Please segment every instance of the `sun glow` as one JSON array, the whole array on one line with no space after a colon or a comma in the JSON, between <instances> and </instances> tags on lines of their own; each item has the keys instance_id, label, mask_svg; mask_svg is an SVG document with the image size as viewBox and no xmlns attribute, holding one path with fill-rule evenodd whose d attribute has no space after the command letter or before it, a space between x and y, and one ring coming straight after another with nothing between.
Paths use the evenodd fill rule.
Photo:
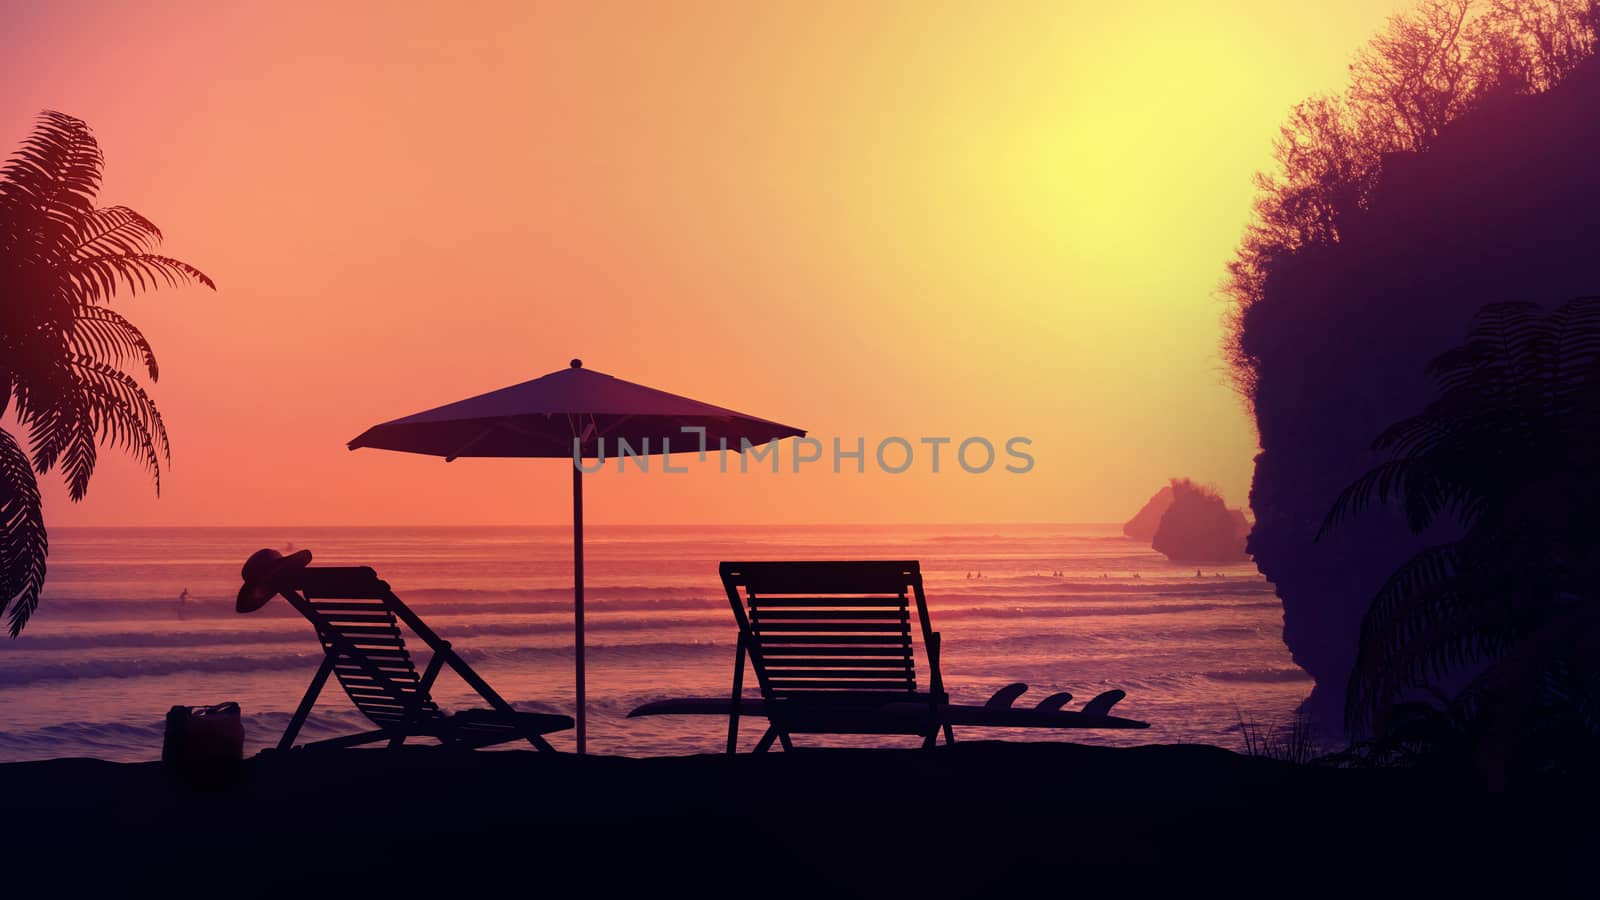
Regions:
<instances>
[{"instance_id":1,"label":"sun glow","mask_svg":"<svg viewBox=\"0 0 1600 900\"><path fill-rule=\"evenodd\" d=\"M565 474L541 465L349 455L342 442L373 423L546 373L578 354L602 371L833 435L1029 435L1038 464L1026 477L905 476L595 479L590 508L595 521L1121 520L1170 475L1192 475L1243 501L1255 446L1249 421L1223 381L1216 282L1249 212L1251 172L1264 165L1275 127L1295 99L1341 84L1349 55L1396 4L1377 3L1017 4L994 8L884 4L484 6L467 15L421 3L384 5L382 14L334 5L186 6L137 17L115 4L41 8L11 23L0 122L18 139L40 107L86 118L108 154L103 203L128 203L164 226L171 250L217 277L218 295L176 294L118 302L153 338L165 374L155 393L174 435L175 465L159 503L131 465L108 454L84 505L51 500L52 523L369 522L560 522Z\"/></svg>"}]
</instances>

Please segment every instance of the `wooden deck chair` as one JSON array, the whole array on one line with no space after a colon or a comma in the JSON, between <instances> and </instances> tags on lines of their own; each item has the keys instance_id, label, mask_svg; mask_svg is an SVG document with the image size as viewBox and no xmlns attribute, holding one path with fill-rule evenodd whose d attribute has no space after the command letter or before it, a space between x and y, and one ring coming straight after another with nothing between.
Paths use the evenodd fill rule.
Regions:
<instances>
[{"instance_id":1,"label":"wooden deck chair","mask_svg":"<svg viewBox=\"0 0 1600 900\"><path fill-rule=\"evenodd\" d=\"M728 735L727 752L735 753L746 656L755 672L770 725L755 749L765 753L776 739L788 751L793 733L902 734L922 736L926 747L934 747L941 729L948 744L954 741L952 729L943 719L943 708L948 702L939 668L940 634L931 629L919 566L915 561L807 561L799 562L723 562L719 571L739 627ZM925 691L918 685L909 608L914 601L929 674Z\"/></svg>"},{"instance_id":2,"label":"wooden deck chair","mask_svg":"<svg viewBox=\"0 0 1600 900\"><path fill-rule=\"evenodd\" d=\"M367 567L307 567L280 565L267 584L255 588L280 594L313 625L326 655L278 745L279 750L290 749L330 675L335 676L353 703L377 728L373 730L303 745L307 747L336 748L385 741L394 749L413 737L432 737L446 747L475 748L523 739L539 750L552 750L542 735L574 727L569 716L515 711L459 655L418 617ZM444 714L431 697L432 685L447 664L489 704L489 708ZM402 621L433 653L419 676L397 624ZM246 611L245 592L250 589L250 563L246 563L246 590L241 592L240 610Z\"/></svg>"}]
</instances>

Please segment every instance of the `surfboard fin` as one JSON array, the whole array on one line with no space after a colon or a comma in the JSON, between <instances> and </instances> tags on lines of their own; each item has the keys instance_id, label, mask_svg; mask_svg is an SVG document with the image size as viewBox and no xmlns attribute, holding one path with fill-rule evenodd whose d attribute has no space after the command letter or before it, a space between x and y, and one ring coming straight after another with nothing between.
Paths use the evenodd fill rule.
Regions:
<instances>
[{"instance_id":1,"label":"surfboard fin","mask_svg":"<svg viewBox=\"0 0 1600 900\"><path fill-rule=\"evenodd\" d=\"M1058 711L1073 699L1071 692L1058 692L1050 695L1039 702L1035 708L1041 711L1050 712Z\"/></svg>"},{"instance_id":2,"label":"surfboard fin","mask_svg":"<svg viewBox=\"0 0 1600 900\"><path fill-rule=\"evenodd\" d=\"M1028 685L1021 682L1009 684L996 691L983 706L987 709L1003 709L1010 708L1016 699L1028 690Z\"/></svg>"},{"instance_id":3,"label":"surfboard fin","mask_svg":"<svg viewBox=\"0 0 1600 900\"><path fill-rule=\"evenodd\" d=\"M1093 698L1086 703L1082 710L1085 715L1098 716L1108 715L1111 709L1119 702L1126 697L1126 692L1119 689L1113 689L1102 693Z\"/></svg>"}]
</instances>

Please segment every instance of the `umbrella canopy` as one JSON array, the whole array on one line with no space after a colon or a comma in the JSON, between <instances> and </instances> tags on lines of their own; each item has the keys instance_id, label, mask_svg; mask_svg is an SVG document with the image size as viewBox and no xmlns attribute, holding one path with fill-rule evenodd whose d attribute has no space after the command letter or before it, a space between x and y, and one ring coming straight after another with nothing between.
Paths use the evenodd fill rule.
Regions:
<instances>
[{"instance_id":1,"label":"umbrella canopy","mask_svg":"<svg viewBox=\"0 0 1600 900\"><path fill-rule=\"evenodd\" d=\"M726 439L728 449L739 450L741 438L757 445L777 438L805 436L803 430L626 381L581 366L581 360L573 360L570 367L526 382L376 425L349 442L350 450L368 447L439 456L451 460L462 457L573 457L575 437L582 437L584 456L594 455L598 437L605 437L613 455L618 441L626 441L633 452L662 453L665 438L677 444L677 451L700 450L698 432L686 433L681 428L706 428L707 449L719 447L718 439Z\"/></svg>"},{"instance_id":2,"label":"umbrella canopy","mask_svg":"<svg viewBox=\"0 0 1600 900\"><path fill-rule=\"evenodd\" d=\"M372 448L439 456L449 461L463 457L562 457L573 459L575 677L577 750L583 754L586 744L583 600L582 471L575 459L600 454L603 438L615 456L618 444L625 441L632 453L660 454L676 441L682 454L702 450L699 432L682 430L704 428L705 448L741 449L743 440L753 445L787 437L804 437L804 430L658 390L583 368L580 360L573 359L569 367L543 377L376 425L349 442L349 449Z\"/></svg>"}]
</instances>

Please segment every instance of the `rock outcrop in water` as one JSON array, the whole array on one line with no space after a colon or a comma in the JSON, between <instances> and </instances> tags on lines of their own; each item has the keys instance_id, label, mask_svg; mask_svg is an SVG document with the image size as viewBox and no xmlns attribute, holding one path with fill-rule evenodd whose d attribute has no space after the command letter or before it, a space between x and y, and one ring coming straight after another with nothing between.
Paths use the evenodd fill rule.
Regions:
<instances>
[{"instance_id":1,"label":"rock outcrop in water","mask_svg":"<svg viewBox=\"0 0 1600 900\"><path fill-rule=\"evenodd\" d=\"M1242 514L1239 510L1229 510L1220 494L1213 489L1195 483L1188 479L1173 479L1168 489L1171 493L1170 505L1163 515L1151 542L1153 548L1175 562L1190 564L1216 564L1237 563L1248 559L1245 550L1248 525L1241 530Z\"/></svg>"},{"instance_id":2,"label":"rock outcrop in water","mask_svg":"<svg viewBox=\"0 0 1600 900\"><path fill-rule=\"evenodd\" d=\"M1163 487L1147 501L1134 517L1123 525L1122 530L1125 536L1146 542L1153 540L1163 517L1173 502L1173 488L1169 485Z\"/></svg>"},{"instance_id":3,"label":"rock outcrop in water","mask_svg":"<svg viewBox=\"0 0 1600 900\"><path fill-rule=\"evenodd\" d=\"M1311 247L1275 265L1260 302L1244 317L1242 343L1260 361L1255 410L1260 443L1250 500L1257 521L1248 549L1284 603L1284 638L1296 661L1317 680L1310 711L1323 724L1343 721L1345 687L1356 652L1359 625L1373 595L1393 570L1422 547L1450 537L1443 533L1412 536L1397 517L1372 511L1316 541L1318 527L1342 488L1377 462L1369 447L1382 428L1419 408L1432 394L1423 372L1426 361L1462 340L1474 311L1490 302L1529 299L1549 306L1600 291L1600 154L1600 64L1591 59L1546 94L1499 98L1450 125L1427 153L1390 156L1365 214L1345 228L1338 244Z\"/></svg>"}]
</instances>

